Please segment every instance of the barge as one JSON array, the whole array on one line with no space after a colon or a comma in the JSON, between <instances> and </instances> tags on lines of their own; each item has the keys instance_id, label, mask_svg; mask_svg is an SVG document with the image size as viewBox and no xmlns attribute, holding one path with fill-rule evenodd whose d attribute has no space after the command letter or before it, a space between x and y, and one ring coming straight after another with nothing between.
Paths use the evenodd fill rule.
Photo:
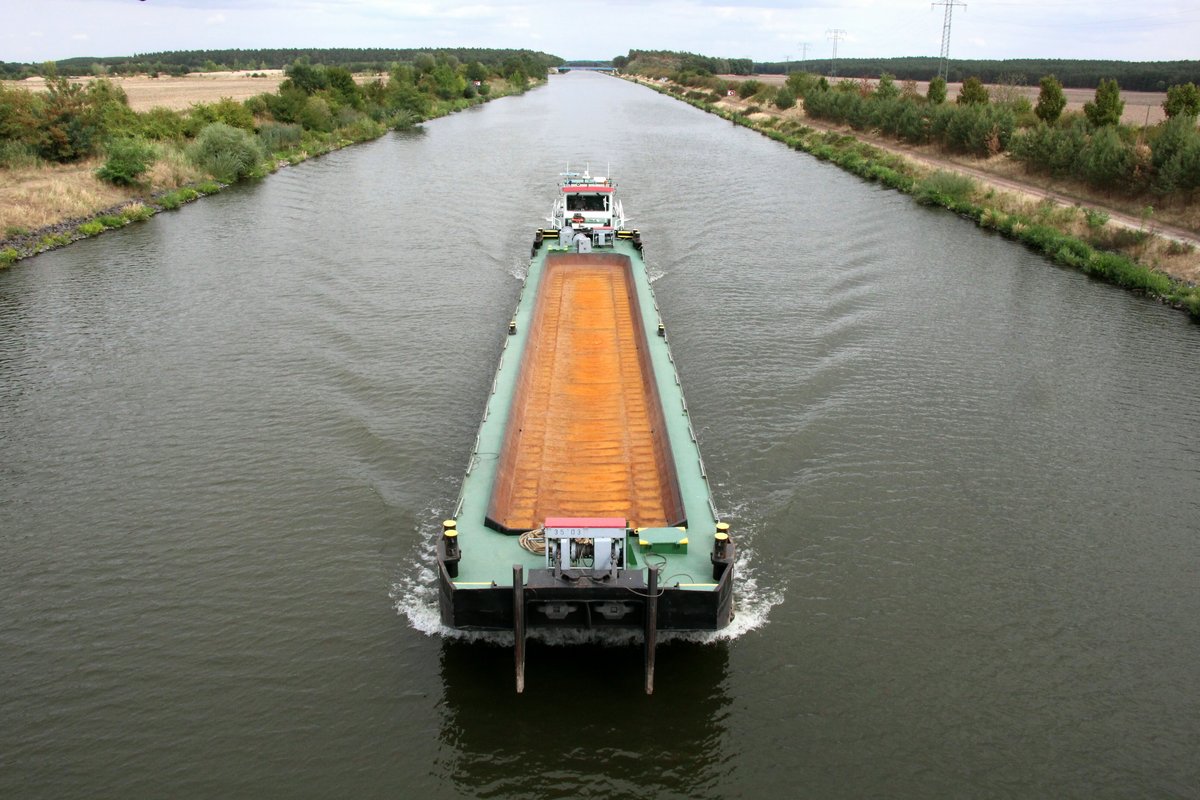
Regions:
<instances>
[{"instance_id":1,"label":"barge","mask_svg":"<svg viewBox=\"0 0 1200 800\"><path fill-rule=\"evenodd\" d=\"M732 621L735 546L716 510L662 319L648 278L640 233L628 226L612 180L583 173L565 173L547 226L535 232L528 271L515 309L452 519L444 520L437 546L440 615L444 625L457 629L514 631L516 691L524 691L526 633L536 628L637 629L645 633L645 691L653 692L655 648L659 631L719 630Z\"/></svg>"}]
</instances>

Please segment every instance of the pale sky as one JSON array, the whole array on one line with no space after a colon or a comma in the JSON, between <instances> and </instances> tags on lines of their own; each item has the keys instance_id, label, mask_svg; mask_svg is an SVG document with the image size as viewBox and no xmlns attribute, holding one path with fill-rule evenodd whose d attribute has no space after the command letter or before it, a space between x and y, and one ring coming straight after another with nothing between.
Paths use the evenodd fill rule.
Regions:
<instances>
[{"instance_id":1,"label":"pale sky","mask_svg":"<svg viewBox=\"0 0 1200 800\"><path fill-rule=\"evenodd\" d=\"M487 47L541 50L568 59L607 59L635 49L683 50L713 56L770 61L801 58L806 42L808 58L829 58L831 51L830 30L841 29L838 57L938 56L940 50L945 8L916 0L679 0L636 2L632 0L426 0L0 0L0 61L35 62L79 56L114 56L170 50L276 47ZM1150 4L1121 0L970 0L954 8L950 56L963 59L1074 58L1142 61L1200 59L1200 1L1162 0Z\"/></svg>"}]
</instances>

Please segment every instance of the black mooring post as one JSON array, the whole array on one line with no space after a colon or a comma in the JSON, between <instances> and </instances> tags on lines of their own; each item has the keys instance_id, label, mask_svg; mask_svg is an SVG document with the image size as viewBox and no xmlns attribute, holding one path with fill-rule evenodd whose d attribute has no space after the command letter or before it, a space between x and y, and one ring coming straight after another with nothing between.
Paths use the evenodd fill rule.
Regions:
<instances>
[{"instance_id":1,"label":"black mooring post","mask_svg":"<svg viewBox=\"0 0 1200 800\"><path fill-rule=\"evenodd\" d=\"M513 587L514 641L516 688L517 693L523 693L525 681L525 606L523 594L523 567L519 565L513 565Z\"/></svg>"},{"instance_id":2,"label":"black mooring post","mask_svg":"<svg viewBox=\"0 0 1200 800\"><path fill-rule=\"evenodd\" d=\"M645 691L648 695L653 693L654 687L655 656L657 633L657 617L658 573L657 569L651 566L648 570L648 588L646 605L645 628Z\"/></svg>"}]
</instances>

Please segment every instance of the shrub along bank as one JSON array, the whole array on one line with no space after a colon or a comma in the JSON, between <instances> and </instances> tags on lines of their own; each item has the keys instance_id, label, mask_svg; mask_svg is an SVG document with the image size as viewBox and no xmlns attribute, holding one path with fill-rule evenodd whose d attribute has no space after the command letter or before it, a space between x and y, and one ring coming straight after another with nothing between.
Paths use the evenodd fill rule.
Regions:
<instances>
[{"instance_id":1,"label":"shrub along bank","mask_svg":"<svg viewBox=\"0 0 1200 800\"><path fill-rule=\"evenodd\" d=\"M534 82L545 79L545 64L511 57L487 66L481 62L461 63L453 55L421 53L410 63L394 64L386 77L360 84L346 67L313 64L301 59L290 65L277 92L258 95L242 103L229 99L195 105L183 112L158 107L141 113L132 110L123 89L103 77L82 84L54 76L43 93L0 85L0 169L36 178L42 173L53 174L56 165L101 162L86 180L131 190L145 214L172 208L237 181L264 176L282 164L295 163L358 142L377 138L390 129L405 130L425 120L455 112L500 96L523 92ZM142 212L117 213L111 208L95 209L87 217L64 220L35 231L14 223L0 229L0 265L142 218Z\"/></svg>"},{"instance_id":2,"label":"shrub along bank","mask_svg":"<svg viewBox=\"0 0 1200 800\"><path fill-rule=\"evenodd\" d=\"M1017 240L1048 256L1056 263L1081 270L1097 278L1185 310L1195 319L1200 319L1200 287L1177 280L1139 263L1135 258L1113 249L1118 246L1136 247L1148 245L1149 235L1144 231L1116 231L1105 225L1108 217L1102 213L1075 207L1060 207L1046 201L1029 210L1025 203L984 188L971 178L955 173L925 170L905 158L892 154L845 134L817 131L790 119L777 126L778 119L756 120L749 115L716 105L708 96L688 96L680 88L648 83L654 90L677 97L692 105L759 132L787 146L832 163L863 178L914 196L922 204L942 207L973 220L980 226ZM1190 246L1171 243L1168 248L1180 247L1190 250Z\"/></svg>"}]
</instances>

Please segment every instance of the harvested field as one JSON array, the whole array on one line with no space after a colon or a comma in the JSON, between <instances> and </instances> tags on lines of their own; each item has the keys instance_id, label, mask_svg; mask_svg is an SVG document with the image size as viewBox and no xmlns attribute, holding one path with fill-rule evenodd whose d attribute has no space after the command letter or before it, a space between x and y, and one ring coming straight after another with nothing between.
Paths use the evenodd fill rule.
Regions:
<instances>
[{"instance_id":1,"label":"harvested field","mask_svg":"<svg viewBox=\"0 0 1200 800\"><path fill-rule=\"evenodd\" d=\"M1126 102L1121 122L1131 125L1156 124L1166 119L1162 104L1166 98L1166 92L1139 92L1122 90L1121 97ZM1068 102L1067 111L1082 111L1084 103L1093 101L1095 94L1095 89L1083 89L1065 88L1064 92ZM987 85L988 90L994 97L998 91L1014 89L1036 103L1039 92L1039 86L1026 86L1014 87ZM770 85L783 85L786 76L778 75L755 75L754 78ZM961 83L949 83L947 87L948 100L954 100L961 89ZM917 81L917 87L922 95L928 92L928 81ZM720 76L730 80L745 80L745 76Z\"/></svg>"},{"instance_id":2,"label":"harvested field","mask_svg":"<svg viewBox=\"0 0 1200 800\"><path fill-rule=\"evenodd\" d=\"M128 96L130 107L136 111L145 111L155 107L164 107L176 110L186 109L195 103L219 101L223 96L241 101L258 94L275 91L284 78L282 70L264 70L254 72L267 77L250 77L252 72L230 72L192 73L182 77L164 77L153 78L143 75L127 77L109 77L111 81L123 88ZM46 81L41 78L31 78L8 84L36 91L44 89ZM86 83L92 76L82 76L70 80Z\"/></svg>"},{"instance_id":3,"label":"harvested field","mask_svg":"<svg viewBox=\"0 0 1200 800\"><path fill-rule=\"evenodd\" d=\"M136 111L146 111L155 107L164 107L176 110L186 109L196 103L215 102L226 97L236 100L244 100L259 94L276 91L284 79L283 70L258 70L231 72L191 73L182 77L165 76L153 78L146 75L130 76L107 76L111 81L125 90L131 108ZM3 82L7 85L37 91L45 89L45 79L38 77L21 81ZM386 79L387 75L355 75L357 83L364 83L379 79ZM94 76L79 76L70 78L72 82L86 83Z\"/></svg>"}]
</instances>

